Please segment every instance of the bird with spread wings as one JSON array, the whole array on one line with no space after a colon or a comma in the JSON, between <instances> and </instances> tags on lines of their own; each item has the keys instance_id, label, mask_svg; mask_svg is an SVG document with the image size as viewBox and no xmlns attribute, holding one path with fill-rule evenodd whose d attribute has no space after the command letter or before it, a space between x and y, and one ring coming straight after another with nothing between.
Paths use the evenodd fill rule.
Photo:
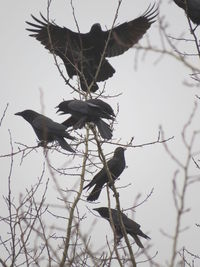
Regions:
<instances>
[{"instance_id":1,"label":"bird with spread wings","mask_svg":"<svg viewBox=\"0 0 200 267\"><path fill-rule=\"evenodd\" d=\"M60 57L64 64L69 77L70 79L75 75L79 77L82 91L88 91L95 92L98 88L97 82L104 81L113 76L115 70L111 65L106 58L117 56L121 55L139 41L147 31L155 20L157 13L157 9L154 4L147 9L144 14L131 21L123 23L109 30L103 31L99 23L93 25L88 33L75 32L65 27L61 27L54 23L49 21L41 14L42 21L32 15L35 23L30 22L26 22L31 28L26 29L31 32L30 36L34 37L39 41L52 53Z\"/></svg>"}]
</instances>

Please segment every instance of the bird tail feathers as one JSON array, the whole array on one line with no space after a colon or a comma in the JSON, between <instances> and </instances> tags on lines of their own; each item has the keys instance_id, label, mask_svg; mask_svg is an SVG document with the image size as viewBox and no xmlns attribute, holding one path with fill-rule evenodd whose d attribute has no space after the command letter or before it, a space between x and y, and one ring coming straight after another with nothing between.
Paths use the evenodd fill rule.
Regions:
<instances>
[{"instance_id":1,"label":"bird tail feathers","mask_svg":"<svg viewBox=\"0 0 200 267\"><path fill-rule=\"evenodd\" d=\"M102 138L103 138L108 140L112 138L112 130L109 125L105 122L103 120L99 119L96 123L97 126L100 134Z\"/></svg>"},{"instance_id":2,"label":"bird tail feathers","mask_svg":"<svg viewBox=\"0 0 200 267\"><path fill-rule=\"evenodd\" d=\"M151 239L151 238L142 232L138 234L140 235L140 236L146 239Z\"/></svg>"},{"instance_id":3,"label":"bird tail feathers","mask_svg":"<svg viewBox=\"0 0 200 267\"><path fill-rule=\"evenodd\" d=\"M98 82L107 80L108 78L112 77L115 72L115 70L107 60L105 59L102 64L102 67L101 67L97 77L97 80Z\"/></svg>"},{"instance_id":4,"label":"bird tail feathers","mask_svg":"<svg viewBox=\"0 0 200 267\"><path fill-rule=\"evenodd\" d=\"M70 117L64 121L61 123L68 128L72 126L77 123L77 120L73 117L72 116Z\"/></svg>"},{"instance_id":5,"label":"bird tail feathers","mask_svg":"<svg viewBox=\"0 0 200 267\"><path fill-rule=\"evenodd\" d=\"M88 197L87 198L88 201L94 201L98 199L102 189L102 185L100 185L96 184L95 186Z\"/></svg>"},{"instance_id":6,"label":"bird tail feathers","mask_svg":"<svg viewBox=\"0 0 200 267\"><path fill-rule=\"evenodd\" d=\"M76 137L70 135L69 133L65 132L65 133L64 137L71 140L76 140Z\"/></svg>"},{"instance_id":7,"label":"bird tail feathers","mask_svg":"<svg viewBox=\"0 0 200 267\"><path fill-rule=\"evenodd\" d=\"M96 82L93 82L93 85L90 87L91 84L93 80L90 78L91 79L84 78L86 79L80 78L80 82L81 88L83 91L87 92L89 87L91 92L96 92L98 89L99 88Z\"/></svg>"},{"instance_id":8,"label":"bird tail feathers","mask_svg":"<svg viewBox=\"0 0 200 267\"><path fill-rule=\"evenodd\" d=\"M140 248L144 248L143 244L141 242L138 236L137 235L140 235L142 237L146 239L150 239L151 238L142 232L139 233L138 232L136 236L134 233L133 233L129 232L129 233L134 239L136 243Z\"/></svg>"},{"instance_id":9,"label":"bird tail feathers","mask_svg":"<svg viewBox=\"0 0 200 267\"><path fill-rule=\"evenodd\" d=\"M60 138L57 137L56 139L60 145L63 149L68 151L71 152L75 153L75 152L70 145L66 142L64 138L58 137Z\"/></svg>"},{"instance_id":10,"label":"bird tail feathers","mask_svg":"<svg viewBox=\"0 0 200 267\"><path fill-rule=\"evenodd\" d=\"M144 248L144 247L137 235L131 234L131 235L134 239L136 243L140 248Z\"/></svg>"}]
</instances>

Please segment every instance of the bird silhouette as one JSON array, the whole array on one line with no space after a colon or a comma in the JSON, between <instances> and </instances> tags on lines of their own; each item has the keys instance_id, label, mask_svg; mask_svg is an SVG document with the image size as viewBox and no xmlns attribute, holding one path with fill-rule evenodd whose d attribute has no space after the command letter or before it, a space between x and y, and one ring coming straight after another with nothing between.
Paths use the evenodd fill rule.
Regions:
<instances>
[{"instance_id":1,"label":"bird silhouette","mask_svg":"<svg viewBox=\"0 0 200 267\"><path fill-rule=\"evenodd\" d=\"M90 183L83 188L84 189L88 188L89 189L94 186L94 187L90 194L87 198L88 201L93 201L97 200L105 183L108 183L109 186L112 187L112 182L110 181L108 173L106 167L104 166L94 177ZM107 165L111 176L113 180L113 182L119 177L125 168L126 165L125 160L124 153L125 149L121 147L117 147L114 152L114 153L113 157L109 160L108 159Z\"/></svg>"},{"instance_id":2,"label":"bird silhouette","mask_svg":"<svg viewBox=\"0 0 200 267\"><path fill-rule=\"evenodd\" d=\"M71 117L70 117L61 124L65 125L67 127L73 126L75 130L76 129L79 129L85 126L85 123L90 122L94 123L97 127L102 138L107 139L111 139L112 137L112 131L110 127L107 123L102 120L102 118L107 119L114 120L115 116L114 112L111 106L105 102L99 99L90 99L85 101L79 100L70 100L61 102L56 108L58 108L57 112L59 112L62 114L71 114Z\"/></svg>"},{"instance_id":3,"label":"bird silhouette","mask_svg":"<svg viewBox=\"0 0 200 267\"><path fill-rule=\"evenodd\" d=\"M67 127L54 121L47 117L32 110L24 110L24 111L16 113L14 114L23 117L26 121L30 123L34 130L39 140L43 142L39 143L42 145L49 142L57 141L62 148L66 150L71 152L75 152L71 147L65 140L64 138L67 138L72 140L76 139L70 135L66 131Z\"/></svg>"},{"instance_id":4,"label":"bird silhouette","mask_svg":"<svg viewBox=\"0 0 200 267\"><path fill-rule=\"evenodd\" d=\"M60 57L64 64L69 77L70 79L75 75L79 76L82 90L87 91L95 92L98 88L97 82L104 81L113 75L115 71L106 58L121 55L139 41L150 27L154 20L157 14L157 10L154 5L148 8L144 14L133 20L122 24L106 31L102 30L101 26L97 23L93 25L88 33L75 32L65 27L61 27L52 22L50 22L41 14L42 21L32 15L31 15L35 23L30 22L26 22L31 28L26 29L31 32L30 36L34 37L39 41L52 53Z\"/></svg>"},{"instance_id":5,"label":"bird silhouette","mask_svg":"<svg viewBox=\"0 0 200 267\"><path fill-rule=\"evenodd\" d=\"M200 23L200 1L198 0L174 0L174 1L179 7L183 9L192 21L195 24L199 25Z\"/></svg>"},{"instance_id":6,"label":"bird silhouette","mask_svg":"<svg viewBox=\"0 0 200 267\"><path fill-rule=\"evenodd\" d=\"M150 239L150 237L149 237L140 230L140 225L134 221L128 218L124 213L120 212L121 214L122 221L127 234L129 234L132 236L136 243L140 248L144 248L144 247L140 240L138 236L140 236L146 239ZM111 222L113 221L113 223L117 237L117 242L118 244L123 236L123 234L120 223L119 211L115 209L110 209L112 219L112 221L110 220L109 211L110 210L106 207L102 207L98 208L92 209L96 211L105 219L111 224Z\"/></svg>"}]
</instances>

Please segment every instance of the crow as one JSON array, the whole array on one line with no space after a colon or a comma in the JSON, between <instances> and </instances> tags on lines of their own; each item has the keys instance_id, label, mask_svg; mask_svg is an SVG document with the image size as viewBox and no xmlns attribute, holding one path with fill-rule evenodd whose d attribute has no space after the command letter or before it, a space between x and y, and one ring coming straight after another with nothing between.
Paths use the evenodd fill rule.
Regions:
<instances>
[{"instance_id":1,"label":"crow","mask_svg":"<svg viewBox=\"0 0 200 267\"><path fill-rule=\"evenodd\" d=\"M15 115L22 116L26 121L30 123L34 130L38 138L41 142L40 145L44 145L49 142L57 141L62 148L66 150L74 153L75 152L71 147L65 140L64 138L67 138L72 140L76 139L68 134L66 131L67 127L54 121L47 117L32 110L24 110L24 111L16 113L15 114Z\"/></svg>"},{"instance_id":2,"label":"crow","mask_svg":"<svg viewBox=\"0 0 200 267\"><path fill-rule=\"evenodd\" d=\"M198 0L174 0L174 1L178 6L184 10L189 17L193 23L199 25L200 23L200 1Z\"/></svg>"},{"instance_id":3,"label":"crow","mask_svg":"<svg viewBox=\"0 0 200 267\"><path fill-rule=\"evenodd\" d=\"M91 92L98 90L98 86L96 82L105 81L115 73L114 69L106 59L106 58L121 55L139 41L150 27L157 15L157 9L154 9L155 5L148 7L144 14L129 22L126 22L107 31L103 31L99 23L93 25L88 33L75 32L65 27L61 27L53 22L50 22L40 13L42 20L39 19L32 15L31 15L35 23L25 21L31 27L26 29L31 32L30 36L36 38L47 49L52 53L60 57L64 64L69 77L72 78L75 74L80 78L81 90L88 92L88 87Z\"/></svg>"},{"instance_id":4,"label":"crow","mask_svg":"<svg viewBox=\"0 0 200 267\"><path fill-rule=\"evenodd\" d=\"M95 185L95 186L90 194L87 198L88 201L93 201L97 200L105 183L108 183L109 187L112 187L112 183L113 184L110 180L107 172L105 166L93 177L93 178L91 182L82 189L84 189L88 188L89 189ZM118 178L125 168L126 165L125 160L124 153L125 149L121 147L117 147L114 152L114 155L107 163L108 168L110 173L113 180L113 182Z\"/></svg>"},{"instance_id":5,"label":"crow","mask_svg":"<svg viewBox=\"0 0 200 267\"><path fill-rule=\"evenodd\" d=\"M136 243L140 248L145 248L138 237L139 236L140 236L146 239L150 239L150 237L149 237L140 230L140 225L134 221L128 218L124 213L120 212L121 214L122 221L123 223L127 234L129 234L132 236ZM117 242L118 244L123 236L123 233L121 228L120 223L119 211L115 209L110 209L111 214L112 218L112 221L110 219L109 213L109 209L106 207L102 207L98 208L92 209L98 212L104 219L108 220L110 224L113 220L113 223L117 237Z\"/></svg>"},{"instance_id":6,"label":"crow","mask_svg":"<svg viewBox=\"0 0 200 267\"><path fill-rule=\"evenodd\" d=\"M70 117L61 124L65 125L67 128L73 125L74 129L79 129L83 127L84 127L85 123L90 122L94 123L97 127L102 138L107 139L109 139L108 140L112 138L112 131L109 125L100 118L103 118L113 120L114 120L115 116L114 112L111 106L105 102L99 99L90 99L85 101L79 100L70 100L61 102L56 108L58 108L57 112L61 112L61 114L71 114L71 117Z\"/></svg>"}]
</instances>

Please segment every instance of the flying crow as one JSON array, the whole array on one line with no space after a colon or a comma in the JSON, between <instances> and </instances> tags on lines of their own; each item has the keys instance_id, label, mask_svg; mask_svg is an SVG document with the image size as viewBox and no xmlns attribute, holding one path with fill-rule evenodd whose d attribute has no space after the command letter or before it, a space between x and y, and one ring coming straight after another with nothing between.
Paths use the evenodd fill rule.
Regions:
<instances>
[{"instance_id":1,"label":"flying crow","mask_svg":"<svg viewBox=\"0 0 200 267\"><path fill-rule=\"evenodd\" d=\"M199 25L200 23L200 1L198 0L174 0L175 3L181 8L185 10L186 14L188 14L189 18L191 19L193 23Z\"/></svg>"},{"instance_id":2,"label":"flying crow","mask_svg":"<svg viewBox=\"0 0 200 267\"><path fill-rule=\"evenodd\" d=\"M65 140L64 138L68 138L69 139L74 140L75 138L69 135L66 131L67 127L54 121L47 117L36 112L32 110L24 110L24 111L16 113L14 114L17 115L22 116L26 121L30 123L34 130L38 138L41 142L41 146L45 142L50 142L57 141L62 148L66 150L71 152L75 152Z\"/></svg>"},{"instance_id":3,"label":"flying crow","mask_svg":"<svg viewBox=\"0 0 200 267\"><path fill-rule=\"evenodd\" d=\"M89 189L95 185L95 186L88 197L87 198L88 201L93 201L97 200L105 183L108 183L109 186L112 187L112 183L111 183L106 169L105 166L94 176L94 177L90 183L84 187L84 189L88 188ZM110 173L113 180L113 182L118 178L125 168L126 164L125 162L124 151L125 149L121 147L117 147L114 152L114 155L107 163L108 168Z\"/></svg>"},{"instance_id":4,"label":"flying crow","mask_svg":"<svg viewBox=\"0 0 200 267\"><path fill-rule=\"evenodd\" d=\"M85 123L87 122L91 122L95 124L98 128L100 135L105 139L111 139L112 137L112 131L109 125L100 118L102 118L114 120L115 116L115 115L111 106L105 102L99 99L90 99L85 101L79 100L70 100L61 102L58 106L57 105L58 111L56 112L61 112L61 114L71 114L71 118L70 116L65 122L61 123L67 127L73 126L75 130L76 129L80 129L80 128L84 127Z\"/></svg>"},{"instance_id":5,"label":"flying crow","mask_svg":"<svg viewBox=\"0 0 200 267\"><path fill-rule=\"evenodd\" d=\"M124 226L127 234L129 234L132 236L136 243L140 248L145 248L138 237L139 236L140 236L146 239L150 239L150 237L149 237L140 230L140 225L138 224L134 221L128 218L125 214L121 212L121 215ZM117 238L117 242L119 242L123 236L122 229L121 230L120 222L119 211L115 209L110 209L113 223L116 232ZM106 207L102 207L98 208L93 209L98 212L100 215L111 223L110 217L109 214L109 209Z\"/></svg>"},{"instance_id":6,"label":"flying crow","mask_svg":"<svg viewBox=\"0 0 200 267\"><path fill-rule=\"evenodd\" d=\"M48 50L61 58L64 64L69 77L70 79L75 75L79 76L81 87L83 91L88 91L89 87L91 92L95 92L98 88L97 82L104 81L113 75L115 71L106 58L121 55L139 41L150 27L157 15L157 9L154 9L155 5L148 8L144 14L129 22L126 22L110 30L104 31L101 28L100 24L97 23L93 25L88 33L83 33L75 32L65 27L61 27L52 22L50 22L41 14L42 21L32 15L31 15L35 23L25 22L33 28L26 29L31 32L30 36L34 37L44 45Z\"/></svg>"}]
</instances>

